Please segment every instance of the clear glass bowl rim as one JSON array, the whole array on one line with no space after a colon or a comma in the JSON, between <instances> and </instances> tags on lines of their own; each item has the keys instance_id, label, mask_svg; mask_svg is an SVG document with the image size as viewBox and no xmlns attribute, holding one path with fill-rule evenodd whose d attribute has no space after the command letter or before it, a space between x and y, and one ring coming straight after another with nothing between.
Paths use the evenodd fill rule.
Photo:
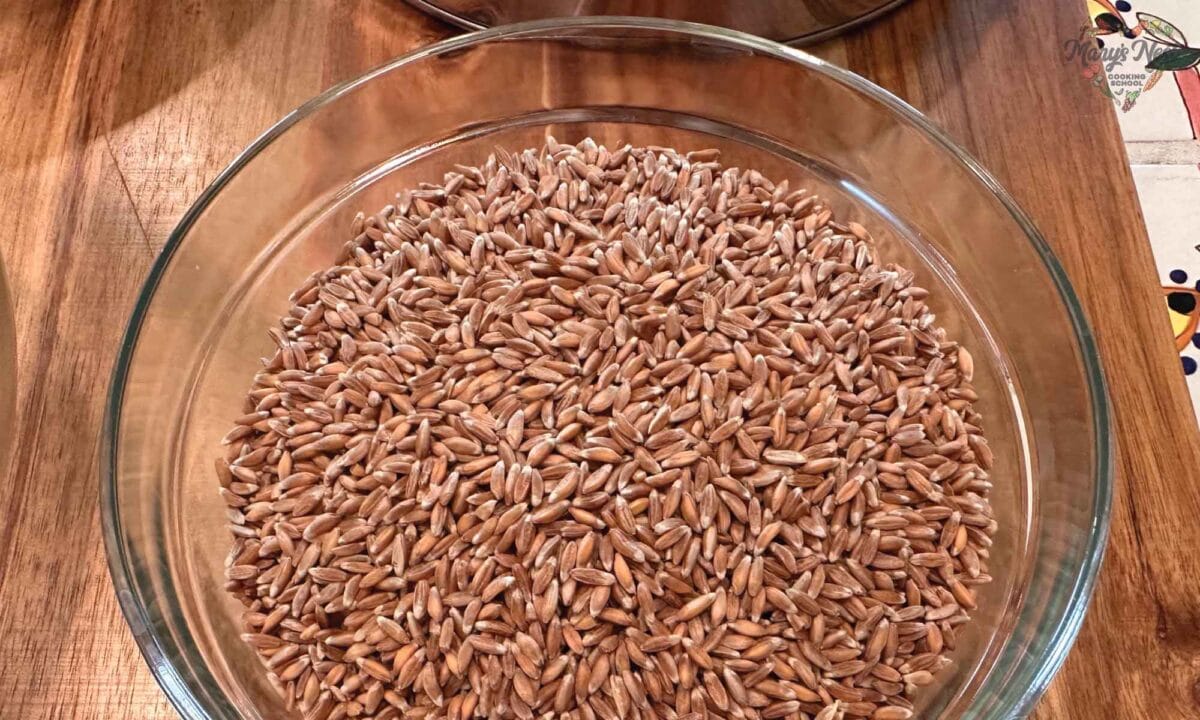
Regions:
<instances>
[{"instance_id":1,"label":"clear glass bowl rim","mask_svg":"<svg viewBox=\"0 0 1200 720\"><path fill-rule=\"evenodd\" d=\"M381 65L356 78L331 87L283 117L251 143L206 188L174 228L142 286L121 343L111 379L101 437L101 518L109 568L121 610L153 675L178 712L187 720L208 720L215 709L194 694L174 663L179 645L173 637L155 633L148 607L138 600L147 584L133 568L125 549L118 499L118 434L123 399L130 366L145 315L171 259L195 221L231 179L284 132L324 106L387 73L432 56L497 40L554 35L555 31L579 33L589 30L646 30L695 37L802 65L876 101L950 155L1009 212L1044 265L1068 314L1087 381L1095 430L1093 516L1078 568L1065 589L1067 600L1057 612L1048 612L1037 635L1047 638L1043 652L1018 659L987 720L1023 717L1030 713L1067 656L1083 622L1102 562L1110 522L1113 485L1113 451L1108 393L1095 339L1080 302L1054 252L1012 196L984 167L913 106L863 77L793 47L737 31L702 24L654 18L607 16L540 20L500 26L455 36L417 49Z\"/></svg>"}]
</instances>

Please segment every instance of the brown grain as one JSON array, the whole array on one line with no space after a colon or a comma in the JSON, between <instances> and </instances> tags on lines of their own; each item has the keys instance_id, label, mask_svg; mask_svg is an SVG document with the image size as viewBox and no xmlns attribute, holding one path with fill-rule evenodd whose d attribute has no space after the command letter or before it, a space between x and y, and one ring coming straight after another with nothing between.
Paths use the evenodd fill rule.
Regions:
<instances>
[{"instance_id":1,"label":"brown grain","mask_svg":"<svg viewBox=\"0 0 1200 720\"><path fill-rule=\"evenodd\" d=\"M735 717L760 718L909 717L912 693L933 682L984 581L994 523L987 500L992 454L979 430L971 355L938 329L911 271L878 263L866 229L837 223L821 200L750 171L720 167L711 151L683 156L671 150L560 144L549 138L542 151L498 152L479 168L456 168L441 185L401 192L393 206L358 219L339 265L314 275L291 297L295 307L272 334L277 349L257 378L218 467L235 534L226 577L245 605L245 637L263 656L274 684L308 717Z\"/></svg>"}]
</instances>

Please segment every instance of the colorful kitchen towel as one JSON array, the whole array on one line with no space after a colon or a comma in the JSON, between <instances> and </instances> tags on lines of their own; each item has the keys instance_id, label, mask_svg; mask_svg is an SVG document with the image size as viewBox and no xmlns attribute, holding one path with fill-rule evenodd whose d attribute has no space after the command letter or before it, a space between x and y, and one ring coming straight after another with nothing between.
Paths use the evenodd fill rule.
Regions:
<instances>
[{"instance_id":1,"label":"colorful kitchen towel","mask_svg":"<svg viewBox=\"0 0 1200 720\"><path fill-rule=\"evenodd\" d=\"M1077 65L1083 77L1113 101L1117 109L1162 286L1164 307L1170 318L1175 344L1194 408L1200 407L1200 185L1200 0L1087 0L1088 22L1077 37L1064 42L1064 60Z\"/></svg>"}]
</instances>

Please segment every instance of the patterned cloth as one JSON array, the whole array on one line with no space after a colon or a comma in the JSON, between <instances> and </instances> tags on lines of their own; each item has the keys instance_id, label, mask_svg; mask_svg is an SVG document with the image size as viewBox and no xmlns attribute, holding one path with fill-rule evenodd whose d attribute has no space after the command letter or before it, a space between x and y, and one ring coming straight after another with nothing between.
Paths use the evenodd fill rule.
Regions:
<instances>
[{"instance_id":1,"label":"patterned cloth","mask_svg":"<svg viewBox=\"0 0 1200 720\"><path fill-rule=\"evenodd\" d=\"M1200 410L1200 171L1200 0L1086 0L1090 23L1082 29L1080 39L1064 43L1065 61L1078 64L1084 77L1115 102L1163 289L1164 298L1193 406Z\"/></svg>"}]
</instances>

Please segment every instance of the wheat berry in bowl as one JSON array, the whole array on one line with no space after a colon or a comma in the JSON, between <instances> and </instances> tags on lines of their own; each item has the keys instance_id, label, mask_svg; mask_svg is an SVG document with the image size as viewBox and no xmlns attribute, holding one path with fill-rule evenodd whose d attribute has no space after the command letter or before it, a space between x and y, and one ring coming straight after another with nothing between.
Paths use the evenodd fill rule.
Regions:
<instances>
[{"instance_id":1,"label":"wheat berry in bowl","mask_svg":"<svg viewBox=\"0 0 1200 720\"><path fill-rule=\"evenodd\" d=\"M988 500L992 454L982 434L970 354L938 326L911 271L880 259L864 226L837 220L821 198L752 170L721 165L718 151L560 144L550 137L542 148L492 154L481 167L459 165L438 184L401 192L379 213L357 216L337 264L315 273L292 294L290 311L270 333L277 347L257 377L217 468L235 531L226 587L245 603L244 638L260 652L272 682L306 718L644 718L908 719L914 695L943 668L987 574L995 522Z\"/></svg>"},{"instance_id":2,"label":"wheat berry in bowl","mask_svg":"<svg viewBox=\"0 0 1200 720\"><path fill-rule=\"evenodd\" d=\"M103 517L114 583L133 633L160 683L186 720L447 715L562 716L816 717L1004 720L1027 713L1060 664L1083 617L1103 545L1111 483L1107 406L1091 337L1070 287L1039 233L996 181L916 111L861 78L769 41L709 27L616 18L529 24L480 32L428 46L314 99L268 131L221 175L180 222L148 279L117 361L105 435Z\"/></svg>"}]
</instances>

